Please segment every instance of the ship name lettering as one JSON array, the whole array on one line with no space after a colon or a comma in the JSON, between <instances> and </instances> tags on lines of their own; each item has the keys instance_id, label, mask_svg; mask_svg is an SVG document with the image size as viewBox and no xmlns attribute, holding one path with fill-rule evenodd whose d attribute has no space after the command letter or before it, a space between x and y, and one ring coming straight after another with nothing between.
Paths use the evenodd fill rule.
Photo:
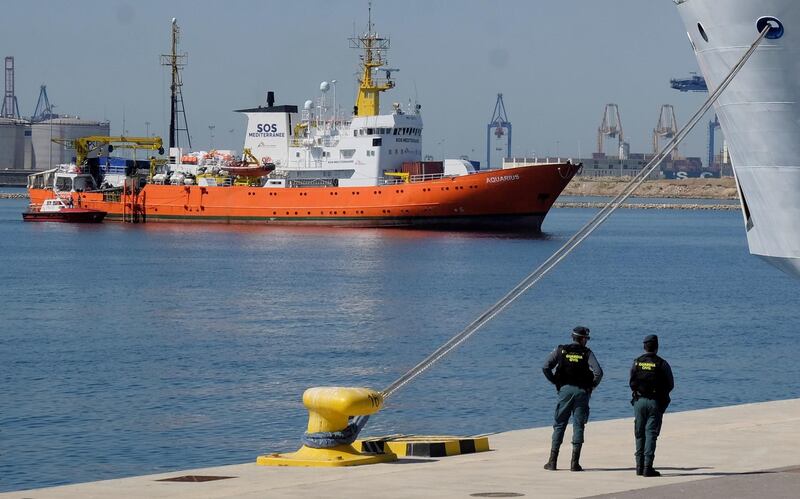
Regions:
<instances>
[{"instance_id":1,"label":"ship name lettering","mask_svg":"<svg viewBox=\"0 0 800 499\"><path fill-rule=\"evenodd\" d=\"M506 175L491 177L486 178L486 183L496 183L519 180L520 178L519 174L512 175Z\"/></svg>"}]
</instances>

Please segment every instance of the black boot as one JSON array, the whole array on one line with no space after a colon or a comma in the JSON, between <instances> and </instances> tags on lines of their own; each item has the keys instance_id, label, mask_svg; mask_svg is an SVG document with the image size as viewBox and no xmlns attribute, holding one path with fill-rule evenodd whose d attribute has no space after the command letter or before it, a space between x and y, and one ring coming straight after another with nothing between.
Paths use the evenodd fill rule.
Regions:
<instances>
[{"instance_id":1,"label":"black boot","mask_svg":"<svg viewBox=\"0 0 800 499\"><path fill-rule=\"evenodd\" d=\"M551 449L550 454L549 461L542 467L546 470L555 471L557 470L557 461L559 450L557 449Z\"/></svg>"},{"instance_id":2,"label":"black boot","mask_svg":"<svg viewBox=\"0 0 800 499\"><path fill-rule=\"evenodd\" d=\"M653 464L652 460L648 459L644 464L643 475L645 477L659 477L662 475L658 471L653 468Z\"/></svg>"},{"instance_id":3,"label":"black boot","mask_svg":"<svg viewBox=\"0 0 800 499\"><path fill-rule=\"evenodd\" d=\"M643 457L636 457L636 475L638 476L642 476L644 472L644 462Z\"/></svg>"},{"instance_id":4,"label":"black boot","mask_svg":"<svg viewBox=\"0 0 800 499\"><path fill-rule=\"evenodd\" d=\"M572 452L572 456L570 470L578 472L583 471L583 469L579 463L582 446L582 444L573 444Z\"/></svg>"}]
</instances>

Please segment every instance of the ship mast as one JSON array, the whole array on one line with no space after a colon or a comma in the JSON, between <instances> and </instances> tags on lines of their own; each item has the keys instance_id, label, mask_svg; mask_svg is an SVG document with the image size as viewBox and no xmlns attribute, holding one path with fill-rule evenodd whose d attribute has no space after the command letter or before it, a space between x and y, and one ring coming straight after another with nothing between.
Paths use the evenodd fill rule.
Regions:
<instances>
[{"instance_id":1,"label":"ship mast","mask_svg":"<svg viewBox=\"0 0 800 499\"><path fill-rule=\"evenodd\" d=\"M171 103L169 137L169 148L179 147L179 134L181 131L185 132L188 146L191 149L191 142L182 94L182 82L180 71L186 64L188 57L186 53L178 54L178 45L180 33L176 18L172 18L171 54L162 54L160 63L164 66L169 66L171 70ZM180 128L181 116L183 119L183 128Z\"/></svg>"},{"instance_id":2,"label":"ship mast","mask_svg":"<svg viewBox=\"0 0 800 499\"><path fill-rule=\"evenodd\" d=\"M394 87L394 83L390 78L390 73L387 69L386 78L377 78L373 76L373 72L386 64L385 55L390 45L390 38L382 37L373 31L373 24L371 18L371 0L369 4L368 32L358 37L350 38L350 47L364 51L360 57L360 64L361 76L359 80L359 88L354 111L354 116L371 116L378 115L380 111L380 93Z\"/></svg>"}]
</instances>

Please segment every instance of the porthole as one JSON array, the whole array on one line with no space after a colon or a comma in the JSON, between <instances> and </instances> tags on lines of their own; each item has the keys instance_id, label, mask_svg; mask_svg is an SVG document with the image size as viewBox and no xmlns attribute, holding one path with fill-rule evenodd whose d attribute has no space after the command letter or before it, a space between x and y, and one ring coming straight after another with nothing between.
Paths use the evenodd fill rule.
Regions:
<instances>
[{"instance_id":1,"label":"porthole","mask_svg":"<svg viewBox=\"0 0 800 499\"><path fill-rule=\"evenodd\" d=\"M697 23L697 27L700 34L703 39L707 42L709 41L709 40L708 36L701 23Z\"/></svg>"},{"instance_id":2,"label":"porthole","mask_svg":"<svg viewBox=\"0 0 800 499\"><path fill-rule=\"evenodd\" d=\"M784 33L784 28L782 23L777 19L773 17L761 17L757 22L757 30L760 34L768 25L770 28L766 35L766 39L778 39L782 37Z\"/></svg>"}]
</instances>

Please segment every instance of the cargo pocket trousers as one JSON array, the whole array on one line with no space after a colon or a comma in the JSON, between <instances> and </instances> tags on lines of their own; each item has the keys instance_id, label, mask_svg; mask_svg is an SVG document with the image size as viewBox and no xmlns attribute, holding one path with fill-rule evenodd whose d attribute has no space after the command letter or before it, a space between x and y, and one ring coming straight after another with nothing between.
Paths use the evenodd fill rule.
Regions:
<instances>
[{"instance_id":1,"label":"cargo pocket trousers","mask_svg":"<svg viewBox=\"0 0 800 499\"><path fill-rule=\"evenodd\" d=\"M582 444L584 441L584 428L588 420L590 411L589 404L590 395L587 390L571 385L563 385L558 393L558 402L555 410L552 440L552 448L557 449L562 444L566 427L571 416L573 421L573 431L572 444Z\"/></svg>"}]
</instances>

